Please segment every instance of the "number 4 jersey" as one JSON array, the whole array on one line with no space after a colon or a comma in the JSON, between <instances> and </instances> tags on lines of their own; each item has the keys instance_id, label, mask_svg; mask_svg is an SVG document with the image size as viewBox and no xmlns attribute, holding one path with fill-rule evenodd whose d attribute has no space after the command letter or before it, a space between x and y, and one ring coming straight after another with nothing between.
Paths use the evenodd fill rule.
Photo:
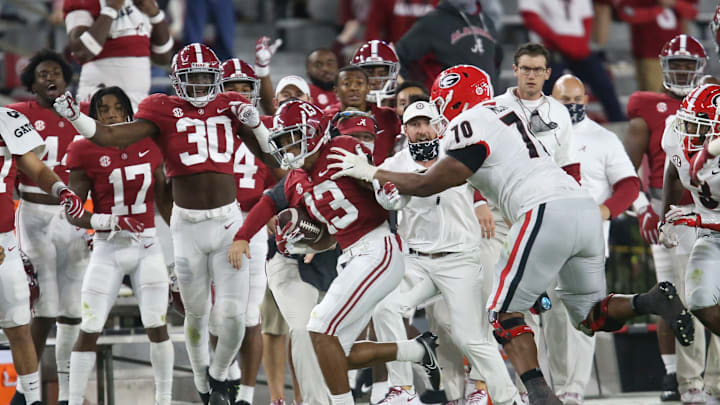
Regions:
<instances>
[{"instance_id":1,"label":"number 4 jersey","mask_svg":"<svg viewBox=\"0 0 720 405\"><path fill-rule=\"evenodd\" d=\"M666 126L662 139L662 147L665 152L667 157L676 168L681 182L684 188L690 191L695 207L695 211L700 214L704 218L710 218L717 215L719 211L720 199L720 157L716 157L707 162L698 174L698 177L703 180L702 184L699 186L692 185L690 181L689 167L690 165L687 156L682 148L679 135L673 129L674 125L670 124Z\"/></svg>"},{"instance_id":2,"label":"number 4 jersey","mask_svg":"<svg viewBox=\"0 0 720 405\"><path fill-rule=\"evenodd\" d=\"M154 181L153 172L162 164L162 157L159 148L150 138L145 138L125 148L105 147L99 146L85 139L73 142L68 149L67 156L67 167L71 170L82 170L90 179L92 184L90 189L94 206L94 213L113 214L119 216L129 216L143 223L146 228L154 228Z\"/></svg>"},{"instance_id":3,"label":"number 4 jersey","mask_svg":"<svg viewBox=\"0 0 720 405\"><path fill-rule=\"evenodd\" d=\"M522 214L544 202L561 199L589 197L574 179L562 170L549 155L540 141L531 134L513 110L505 106L479 105L464 112L451 121L443 137L442 144L448 155L460 161L475 173L466 180L485 197L501 209L504 216L512 222L518 221Z\"/></svg>"}]
</instances>

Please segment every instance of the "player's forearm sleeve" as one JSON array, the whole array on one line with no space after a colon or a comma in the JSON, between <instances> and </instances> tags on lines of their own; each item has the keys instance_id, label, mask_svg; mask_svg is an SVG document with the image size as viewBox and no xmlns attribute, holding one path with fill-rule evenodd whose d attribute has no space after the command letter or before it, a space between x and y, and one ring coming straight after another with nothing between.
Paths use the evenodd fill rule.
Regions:
<instances>
[{"instance_id":1,"label":"player's forearm sleeve","mask_svg":"<svg viewBox=\"0 0 720 405\"><path fill-rule=\"evenodd\" d=\"M243 224L236 234L233 240L244 240L248 241L276 214L277 210L274 202L269 196L264 195L260 200L250 211L244 221Z\"/></svg>"},{"instance_id":2,"label":"player's forearm sleeve","mask_svg":"<svg viewBox=\"0 0 720 405\"><path fill-rule=\"evenodd\" d=\"M613 184L613 194L603 203L609 210L612 218L614 218L631 206L634 200L638 197L640 190L640 181L638 177L633 176L624 178Z\"/></svg>"}]
</instances>

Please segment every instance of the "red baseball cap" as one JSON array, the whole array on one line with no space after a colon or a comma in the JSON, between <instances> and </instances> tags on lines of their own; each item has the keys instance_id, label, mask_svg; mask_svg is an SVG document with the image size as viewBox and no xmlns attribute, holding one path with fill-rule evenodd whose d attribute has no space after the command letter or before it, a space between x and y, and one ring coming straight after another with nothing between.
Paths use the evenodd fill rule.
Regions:
<instances>
[{"instance_id":1,"label":"red baseball cap","mask_svg":"<svg viewBox=\"0 0 720 405\"><path fill-rule=\"evenodd\" d=\"M351 135L358 132L367 132L371 134L376 135L375 124L373 120L368 117L364 117L356 116L343 119L337 123L336 127L342 135Z\"/></svg>"}]
</instances>

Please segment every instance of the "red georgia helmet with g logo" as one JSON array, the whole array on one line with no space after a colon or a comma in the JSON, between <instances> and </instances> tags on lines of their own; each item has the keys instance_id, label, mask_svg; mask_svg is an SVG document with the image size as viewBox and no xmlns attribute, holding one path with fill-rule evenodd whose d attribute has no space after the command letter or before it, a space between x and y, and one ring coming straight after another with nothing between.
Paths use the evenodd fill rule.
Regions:
<instances>
[{"instance_id":1,"label":"red georgia helmet with g logo","mask_svg":"<svg viewBox=\"0 0 720 405\"><path fill-rule=\"evenodd\" d=\"M189 102L196 107L202 107L214 99L219 93L222 75L219 59L211 49L204 44L194 43L185 46L173 57L171 65L170 76L174 89L179 97Z\"/></svg>"},{"instance_id":2,"label":"red georgia helmet with g logo","mask_svg":"<svg viewBox=\"0 0 720 405\"><path fill-rule=\"evenodd\" d=\"M664 45L659 55L661 66L663 73L663 86L675 94L681 96L687 95L691 90L695 88L697 81L703 73L707 62L707 55L703 46L698 40L691 36L685 34L681 34L674 37ZM690 68L671 66L673 61L687 61L694 62L694 66Z\"/></svg>"},{"instance_id":3,"label":"red georgia helmet with g logo","mask_svg":"<svg viewBox=\"0 0 720 405\"><path fill-rule=\"evenodd\" d=\"M327 130L329 120L319 108L310 103L299 100L291 100L281 105L273 117L273 127L270 139L271 152L283 169L294 169L302 167L305 158L318 150L320 146L329 140L329 134ZM296 150L299 145L300 151Z\"/></svg>"},{"instance_id":4,"label":"red georgia helmet with g logo","mask_svg":"<svg viewBox=\"0 0 720 405\"><path fill-rule=\"evenodd\" d=\"M358 66L368 71L370 90L367 97L367 101L379 104L383 100L393 96L397 85L397 78L400 66L399 59L395 51L389 44L384 41L378 40L371 40L362 45L355 53L351 61L352 65ZM382 75L377 75L372 69L376 67L387 67L387 73Z\"/></svg>"},{"instance_id":5,"label":"red georgia helmet with g logo","mask_svg":"<svg viewBox=\"0 0 720 405\"><path fill-rule=\"evenodd\" d=\"M484 70L472 65L457 65L441 72L436 78L431 89L430 99L437 109L439 117L434 125L440 124L439 135L450 121L464 111L478 104L491 99L494 93L490 77Z\"/></svg>"},{"instance_id":6,"label":"red georgia helmet with g logo","mask_svg":"<svg viewBox=\"0 0 720 405\"><path fill-rule=\"evenodd\" d=\"M688 159L693 153L703 149L703 144L707 141L711 141L720 134L720 85L708 84L699 87L691 91L683 100L681 106L676 115L674 128L676 133L679 137L682 147Z\"/></svg>"},{"instance_id":7,"label":"red georgia helmet with g logo","mask_svg":"<svg viewBox=\"0 0 720 405\"><path fill-rule=\"evenodd\" d=\"M250 92L239 92L244 96L250 100L253 105L257 106L259 100L260 82L256 75L252 66L237 58L231 58L221 64L222 74L222 91L226 92L225 85L231 82L244 82L249 83L252 89Z\"/></svg>"}]
</instances>

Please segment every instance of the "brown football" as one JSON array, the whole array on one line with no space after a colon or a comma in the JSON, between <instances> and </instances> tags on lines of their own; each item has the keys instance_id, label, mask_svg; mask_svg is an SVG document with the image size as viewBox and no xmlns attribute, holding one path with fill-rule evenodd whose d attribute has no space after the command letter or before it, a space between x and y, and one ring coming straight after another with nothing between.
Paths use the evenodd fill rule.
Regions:
<instances>
[{"instance_id":1,"label":"brown football","mask_svg":"<svg viewBox=\"0 0 720 405\"><path fill-rule=\"evenodd\" d=\"M312 245L320 241L326 233L326 229L325 225L311 218L304 208L288 208L278 213L278 230L282 229L289 223L293 224L290 227L289 232L299 229L303 236L302 242L308 245Z\"/></svg>"}]
</instances>

